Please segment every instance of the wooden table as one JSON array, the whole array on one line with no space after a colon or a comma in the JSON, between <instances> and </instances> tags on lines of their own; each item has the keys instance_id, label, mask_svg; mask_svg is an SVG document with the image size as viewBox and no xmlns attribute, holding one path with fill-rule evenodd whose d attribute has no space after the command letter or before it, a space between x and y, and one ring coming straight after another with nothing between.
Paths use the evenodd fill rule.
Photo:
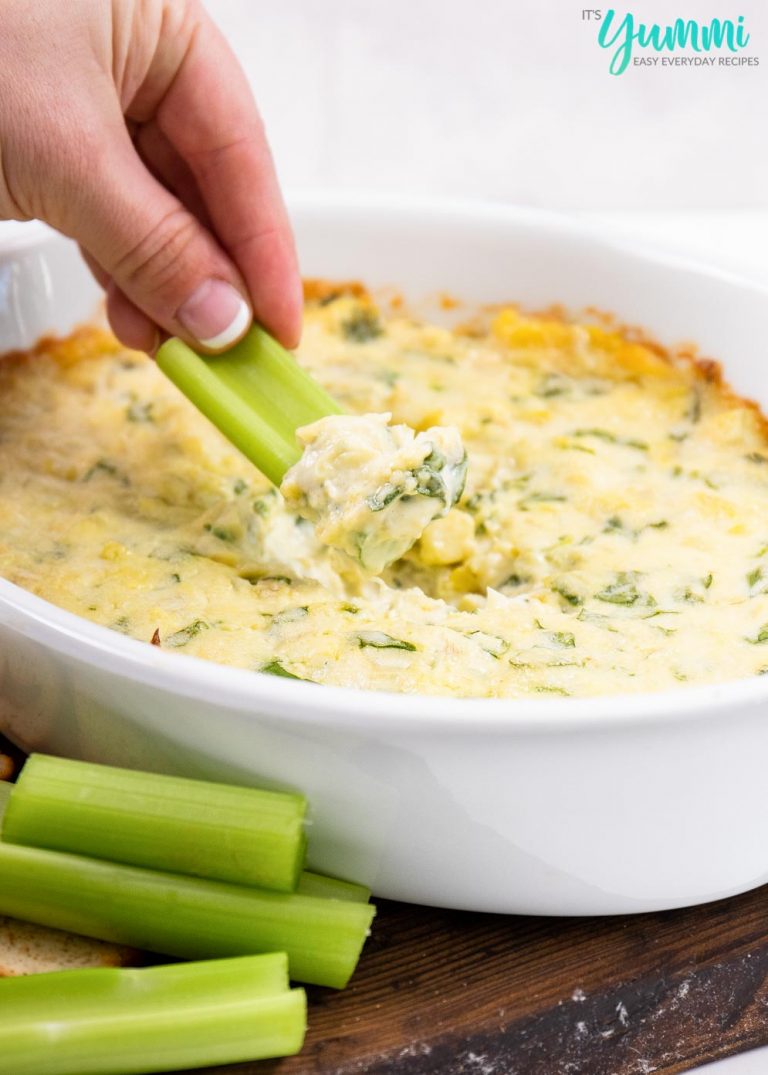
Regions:
<instances>
[{"instance_id":1,"label":"wooden table","mask_svg":"<svg viewBox=\"0 0 768 1075\"><path fill-rule=\"evenodd\" d=\"M630 917L591 919L545 919L449 912L380 901L376 927L351 985L344 993L310 989L309 1035L302 1056L286 1060L216 1068L217 1075L514 1075L672 1075L713 1059L768 1043L768 888L699 908Z\"/></svg>"},{"instance_id":2,"label":"wooden table","mask_svg":"<svg viewBox=\"0 0 768 1075\"><path fill-rule=\"evenodd\" d=\"M296 1058L207 1069L217 1075L614 1075L673 1075L713 1059L768 1043L768 887L700 908L627 917L580 919L552 919L453 912L378 901L379 913L357 973L344 993L310 987L309 1030L304 1051Z\"/></svg>"}]
</instances>

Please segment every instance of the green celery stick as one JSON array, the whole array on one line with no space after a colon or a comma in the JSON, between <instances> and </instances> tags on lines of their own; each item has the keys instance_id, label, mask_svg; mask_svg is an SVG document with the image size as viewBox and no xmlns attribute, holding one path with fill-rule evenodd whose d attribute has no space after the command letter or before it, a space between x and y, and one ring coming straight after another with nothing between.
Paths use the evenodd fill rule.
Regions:
<instances>
[{"instance_id":1,"label":"green celery stick","mask_svg":"<svg viewBox=\"0 0 768 1075\"><path fill-rule=\"evenodd\" d=\"M306 803L303 796L122 769L36 754L29 757L10 796L2 823L2 839L6 842L82 854L151 868L285 891L295 890L304 859L306 842L303 827Z\"/></svg>"},{"instance_id":2,"label":"green celery stick","mask_svg":"<svg viewBox=\"0 0 768 1075\"><path fill-rule=\"evenodd\" d=\"M187 959L212 959L263 952L286 951L292 979L343 989L354 970L376 910L372 905L351 900L326 899L310 895L287 894L118 864L75 855L0 842L0 913L77 933Z\"/></svg>"},{"instance_id":3,"label":"green celery stick","mask_svg":"<svg viewBox=\"0 0 768 1075\"><path fill-rule=\"evenodd\" d=\"M288 988L287 960L283 952L221 960L131 970L106 968L64 971L0 980L0 1054L3 1071L17 1075L132 1075L291 1055L301 1050L306 1026L306 998L303 990Z\"/></svg>"},{"instance_id":4,"label":"green celery stick","mask_svg":"<svg viewBox=\"0 0 768 1075\"><path fill-rule=\"evenodd\" d=\"M253 326L241 341L223 354L201 356L178 338L170 338L157 352L157 365L206 417L252 462L278 487L287 470L302 456L295 434L296 429L328 415L341 413L341 408L322 387L299 366L292 354L283 348L259 326Z\"/></svg>"},{"instance_id":5,"label":"green celery stick","mask_svg":"<svg viewBox=\"0 0 768 1075\"><path fill-rule=\"evenodd\" d=\"M303 895L307 895L330 899L348 900L349 901L367 903L371 895L371 891L368 887L354 883L318 874L311 871L304 871L300 877L296 893Z\"/></svg>"},{"instance_id":6,"label":"green celery stick","mask_svg":"<svg viewBox=\"0 0 768 1075\"><path fill-rule=\"evenodd\" d=\"M0 781L0 824L2 819L13 789L14 785L6 781Z\"/></svg>"}]
</instances>

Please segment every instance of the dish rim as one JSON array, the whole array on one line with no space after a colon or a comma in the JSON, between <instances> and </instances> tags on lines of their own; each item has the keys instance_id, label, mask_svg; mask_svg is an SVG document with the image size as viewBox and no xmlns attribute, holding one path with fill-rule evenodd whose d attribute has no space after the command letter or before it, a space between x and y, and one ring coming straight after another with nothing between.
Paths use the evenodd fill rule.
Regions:
<instances>
[{"instance_id":1,"label":"dish rim","mask_svg":"<svg viewBox=\"0 0 768 1075\"><path fill-rule=\"evenodd\" d=\"M768 677L752 677L711 684L682 686L669 690L545 699L464 697L380 691L292 681L183 654L167 652L76 615L0 577L0 621L58 652L71 654L76 660L148 686L232 709L307 723L368 731L390 729L415 734L441 729L456 734L495 733L522 734L605 729L627 730L638 726L714 718L727 708L768 703ZM578 239L634 260L707 278L748 291L768 302L768 288L740 275L676 253L659 250L626 237L612 238L590 223L551 211L466 199L427 199L353 191L298 191L288 197L289 209L312 214L331 209L370 213L393 212L437 220L460 217L465 220L526 225ZM57 237L50 229L39 227L0 246L0 254L12 254ZM41 629L29 632L30 623Z\"/></svg>"}]
</instances>

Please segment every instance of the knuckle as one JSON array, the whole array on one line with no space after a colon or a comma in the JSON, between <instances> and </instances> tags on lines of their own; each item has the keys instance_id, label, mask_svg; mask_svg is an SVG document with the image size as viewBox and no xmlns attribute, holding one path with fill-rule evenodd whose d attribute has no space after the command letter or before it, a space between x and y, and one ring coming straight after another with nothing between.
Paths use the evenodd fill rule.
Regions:
<instances>
[{"instance_id":1,"label":"knuckle","mask_svg":"<svg viewBox=\"0 0 768 1075\"><path fill-rule=\"evenodd\" d=\"M277 241L281 242L285 240L285 227L276 223L268 223L250 230L229 245L234 256L252 255L264 246Z\"/></svg>"},{"instance_id":2,"label":"knuckle","mask_svg":"<svg viewBox=\"0 0 768 1075\"><path fill-rule=\"evenodd\" d=\"M257 118L250 123L246 131L234 131L228 136L221 134L215 143L201 146L189 145L186 155L196 173L204 179L222 169L232 167L234 162L238 163L242 162L244 166L253 161L263 162L264 158L269 156L269 150L266 144L266 136L261 119Z\"/></svg>"},{"instance_id":3,"label":"knuckle","mask_svg":"<svg viewBox=\"0 0 768 1075\"><path fill-rule=\"evenodd\" d=\"M189 212L181 207L176 207L166 214L143 236L121 256L114 267L113 274L129 290L150 290L161 297L173 290L187 261L185 255L197 238L199 225Z\"/></svg>"}]
</instances>

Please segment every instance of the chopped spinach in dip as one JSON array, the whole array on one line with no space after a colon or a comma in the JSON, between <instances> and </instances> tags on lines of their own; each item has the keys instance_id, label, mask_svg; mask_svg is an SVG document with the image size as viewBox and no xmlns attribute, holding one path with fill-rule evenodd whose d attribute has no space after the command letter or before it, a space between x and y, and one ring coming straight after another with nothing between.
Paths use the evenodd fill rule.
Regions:
<instances>
[{"instance_id":1,"label":"chopped spinach in dip","mask_svg":"<svg viewBox=\"0 0 768 1075\"><path fill-rule=\"evenodd\" d=\"M416 541L430 522L447 514L463 493L468 460L457 429L434 427L418 434L405 425L389 425L391 414L358 416L335 415L327 417L297 431L304 450L301 460L288 472L280 488L289 509L314 521L317 535L324 543L344 550L374 574L403 555Z\"/></svg>"},{"instance_id":2,"label":"chopped spinach in dip","mask_svg":"<svg viewBox=\"0 0 768 1075\"><path fill-rule=\"evenodd\" d=\"M299 359L340 402L349 417L323 420L301 431L306 454L278 492L239 455L145 357L123 349L95 329L0 362L0 574L62 607L176 655L191 655L283 678L374 689L463 696L551 698L661 689L768 673L768 436L759 411L728 392L712 363L697 363L599 323L570 323L553 315L527 316L512 307L476 315L456 330L416 319L395 304L378 309L362 290L316 286L310 291Z\"/></svg>"}]
</instances>

